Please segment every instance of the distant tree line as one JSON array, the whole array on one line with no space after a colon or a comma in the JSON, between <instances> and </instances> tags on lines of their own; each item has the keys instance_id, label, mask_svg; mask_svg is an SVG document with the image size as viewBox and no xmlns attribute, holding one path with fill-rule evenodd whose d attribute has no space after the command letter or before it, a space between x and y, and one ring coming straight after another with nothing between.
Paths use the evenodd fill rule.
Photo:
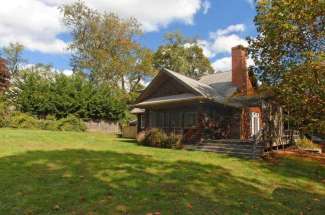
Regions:
<instances>
[{"instance_id":1,"label":"distant tree line","mask_svg":"<svg viewBox=\"0 0 325 215\"><path fill-rule=\"evenodd\" d=\"M113 88L106 85L95 85L81 74L76 73L70 76L67 76L61 73L55 73L46 66L42 65L38 65L32 68L20 71L19 79L16 79L13 87L8 91L6 95L11 104L14 104L19 111L30 113L41 118L45 118L50 114L60 119L66 117L71 114L83 119L103 119L116 121L124 118L127 110L127 99L121 89L117 88Z\"/></svg>"}]
</instances>

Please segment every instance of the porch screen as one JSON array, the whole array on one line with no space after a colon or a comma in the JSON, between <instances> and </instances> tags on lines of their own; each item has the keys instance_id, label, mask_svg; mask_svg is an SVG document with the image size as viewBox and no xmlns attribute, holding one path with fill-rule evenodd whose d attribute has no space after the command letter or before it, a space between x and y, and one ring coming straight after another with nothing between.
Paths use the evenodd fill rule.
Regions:
<instances>
[{"instance_id":1,"label":"porch screen","mask_svg":"<svg viewBox=\"0 0 325 215\"><path fill-rule=\"evenodd\" d=\"M184 113L184 128L190 128L196 125L197 119L197 114L194 112L188 112Z\"/></svg>"},{"instance_id":2,"label":"porch screen","mask_svg":"<svg viewBox=\"0 0 325 215\"><path fill-rule=\"evenodd\" d=\"M161 111L150 111L149 114L149 126L152 128L190 128L195 126L197 122L197 113L195 112L183 112L177 111L173 112L167 111L165 112Z\"/></svg>"},{"instance_id":3,"label":"porch screen","mask_svg":"<svg viewBox=\"0 0 325 215\"><path fill-rule=\"evenodd\" d=\"M171 112L170 115L170 119L171 123L170 127L175 128L182 128L182 116L183 116L182 112Z\"/></svg>"},{"instance_id":4,"label":"porch screen","mask_svg":"<svg viewBox=\"0 0 325 215\"><path fill-rule=\"evenodd\" d=\"M157 122L156 112L151 111L150 113L149 111L149 126L152 128L156 128L157 126L156 122Z\"/></svg>"}]
</instances>

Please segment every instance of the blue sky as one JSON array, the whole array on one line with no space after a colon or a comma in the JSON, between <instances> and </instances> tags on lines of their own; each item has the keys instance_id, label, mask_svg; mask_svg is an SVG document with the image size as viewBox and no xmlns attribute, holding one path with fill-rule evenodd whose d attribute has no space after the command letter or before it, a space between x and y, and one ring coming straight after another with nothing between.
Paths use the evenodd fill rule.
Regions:
<instances>
[{"instance_id":1,"label":"blue sky","mask_svg":"<svg viewBox=\"0 0 325 215\"><path fill-rule=\"evenodd\" d=\"M252 0L138 0L85 0L86 4L91 7L104 11L112 11L123 17L135 16L143 25L144 35L139 39L142 45L153 50L157 49L163 42L163 35L167 32L178 30L186 35L199 38L200 44L216 70L228 70L230 67L230 48L235 45L241 44L246 45L245 37L250 36L255 36L256 32L253 21L255 14L255 10ZM71 2L67 0L11 0L4 4L0 9L0 47L9 44L7 43L17 41L22 43L27 47L24 56L30 64L41 63L52 64L55 68L69 72L70 68L70 55L64 49L70 38L69 33L62 24L61 19L62 17L57 8L60 4ZM24 12L28 9L28 13Z\"/></svg>"}]
</instances>

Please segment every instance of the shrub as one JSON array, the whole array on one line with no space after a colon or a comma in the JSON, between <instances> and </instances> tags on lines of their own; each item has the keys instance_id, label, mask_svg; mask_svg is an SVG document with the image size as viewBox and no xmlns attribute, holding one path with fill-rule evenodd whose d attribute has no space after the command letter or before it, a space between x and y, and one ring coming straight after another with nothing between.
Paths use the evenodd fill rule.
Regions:
<instances>
[{"instance_id":1,"label":"shrub","mask_svg":"<svg viewBox=\"0 0 325 215\"><path fill-rule=\"evenodd\" d=\"M172 133L168 138L171 146L177 148L175 149L179 149L183 148L182 140L182 136L180 135L178 135L174 133Z\"/></svg>"},{"instance_id":2,"label":"shrub","mask_svg":"<svg viewBox=\"0 0 325 215\"><path fill-rule=\"evenodd\" d=\"M159 129L152 129L145 133L145 134L142 140L142 137L138 137L137 139L139 144L143 145L148 146L163 148L173 148L173 147L177 148L181 148L182 146L181 141L181 137L180 135L172 134L168 136L167 134Z\"/></svg>"},{"instance_id":3,"label":"shrub","mask_svg":"<svg viewBox=\"0 0 325 215\"><path fill-rule=\"evenodd\" d=\"M315 144L310 140L306 138L302 138L304 139L300 139L296 141L296 147L297 145L298 149L309 150L318 150L322 148L319 145Z\"/></svg>"},{"instance_id":4,"label":"shrub","mask_svg":"<svg viewBox=\"0 0 325 215\"><path fill-rule=\"evenodd\" d=\"M143 145L145 139L146 133L143 131L142 131L138 133L136 138L137 142L141 145Z\"/></svg>"},{"instance_id":5,"label":"shrub","mask_svg":"<svg viewBox=\"0 0 325 215\"><path fill-rule=\"evenodd\" d=\"M45 119L47 120L40 120L40 129L45 130L50 130L54 131L59 130L58 128L58 124L56 120L49 120Z\"/></svg>"},{"instance_id":6,"label":"shrub","mask_svg":"<svg viewBox=\"0 0 325 215\"><path fill-rule=\"evenodd\" d=\"M16 128L24 128L35 129L40 128L40 124L39 120L36 119L32 116L28 114L19 112L15 112L10 118L9 127Z\"/></svg>"},{"instance_id":7,"label":"shrub","mask_svg":"<svg viewBox=\"0 0 325 215\"><path fill-rule=\"evenodd\" d=\"M8 107L6 103L5 102L1 100L1 97L0 100L0 127L7 127L9 124L10 116L10 112L9 112L7 107Z\"/></svg>"},{"instance_id":8,"label":"shrub","mask_svg":"<svg viewBox=\"0 0 325 215\"><path fill-rule=\"evenodd\" d=\"M3 123L4 120L0 120L0 126L6 127L17 128L35 129L50 130L73 131L84 131L86 130L86 126L84 122L80 119L75 116L71 115L70 115L66 118L64 118L60 120L56 120L54 116L49 116L44 120L40 120L28 114L19 112L14 112L11 116L7 115L4 116L8 116L8 123ZM1 119L3 119L1 116L2 112L1 105L0 108L0 115Z\"/></svg>"},{"instance_id":9,"label":"shrub","mask_svg":"<svg viewBox=\"0 0 325 215\"><path fill-rule=\"evenodd\" d=\"M84 122L80 119L77 117L73 115L68 115L68 117L61 119L57 121L57 126L58 130L65 131L84 131L86 130L86 126Z\"/></svg>"},{"instance_id":10,"label":"shrub","mask_svg":"<svg viewBox=\"0 0 325 215\"><path fill-rule=\"evenodd\" d=\"M164 145L165 140L166 142L167 135L159 129L152 129L147 132L146 131L145 137L143 143L143 145L148 146L158 147L162 147L162 145Z\"/></svg>"}]
</instances>

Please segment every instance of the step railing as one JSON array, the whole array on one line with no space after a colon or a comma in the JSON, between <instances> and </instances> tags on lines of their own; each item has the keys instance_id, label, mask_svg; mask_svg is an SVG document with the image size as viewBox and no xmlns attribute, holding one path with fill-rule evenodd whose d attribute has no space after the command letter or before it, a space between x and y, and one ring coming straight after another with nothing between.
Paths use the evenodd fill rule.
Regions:
<instances>
[{"instance_id":1,"label":"step railing","mask_svg":"<svg viewBox=\"0 0 325 215\"><path fill-rule=\"evenodd\" d=\"M252 158L255 159L256 159L257 150L257 146L261 145L265 147L265 142L264 133L263 129L260 129L259 132L252 137Z\"/></svg>"}]
</instances>

